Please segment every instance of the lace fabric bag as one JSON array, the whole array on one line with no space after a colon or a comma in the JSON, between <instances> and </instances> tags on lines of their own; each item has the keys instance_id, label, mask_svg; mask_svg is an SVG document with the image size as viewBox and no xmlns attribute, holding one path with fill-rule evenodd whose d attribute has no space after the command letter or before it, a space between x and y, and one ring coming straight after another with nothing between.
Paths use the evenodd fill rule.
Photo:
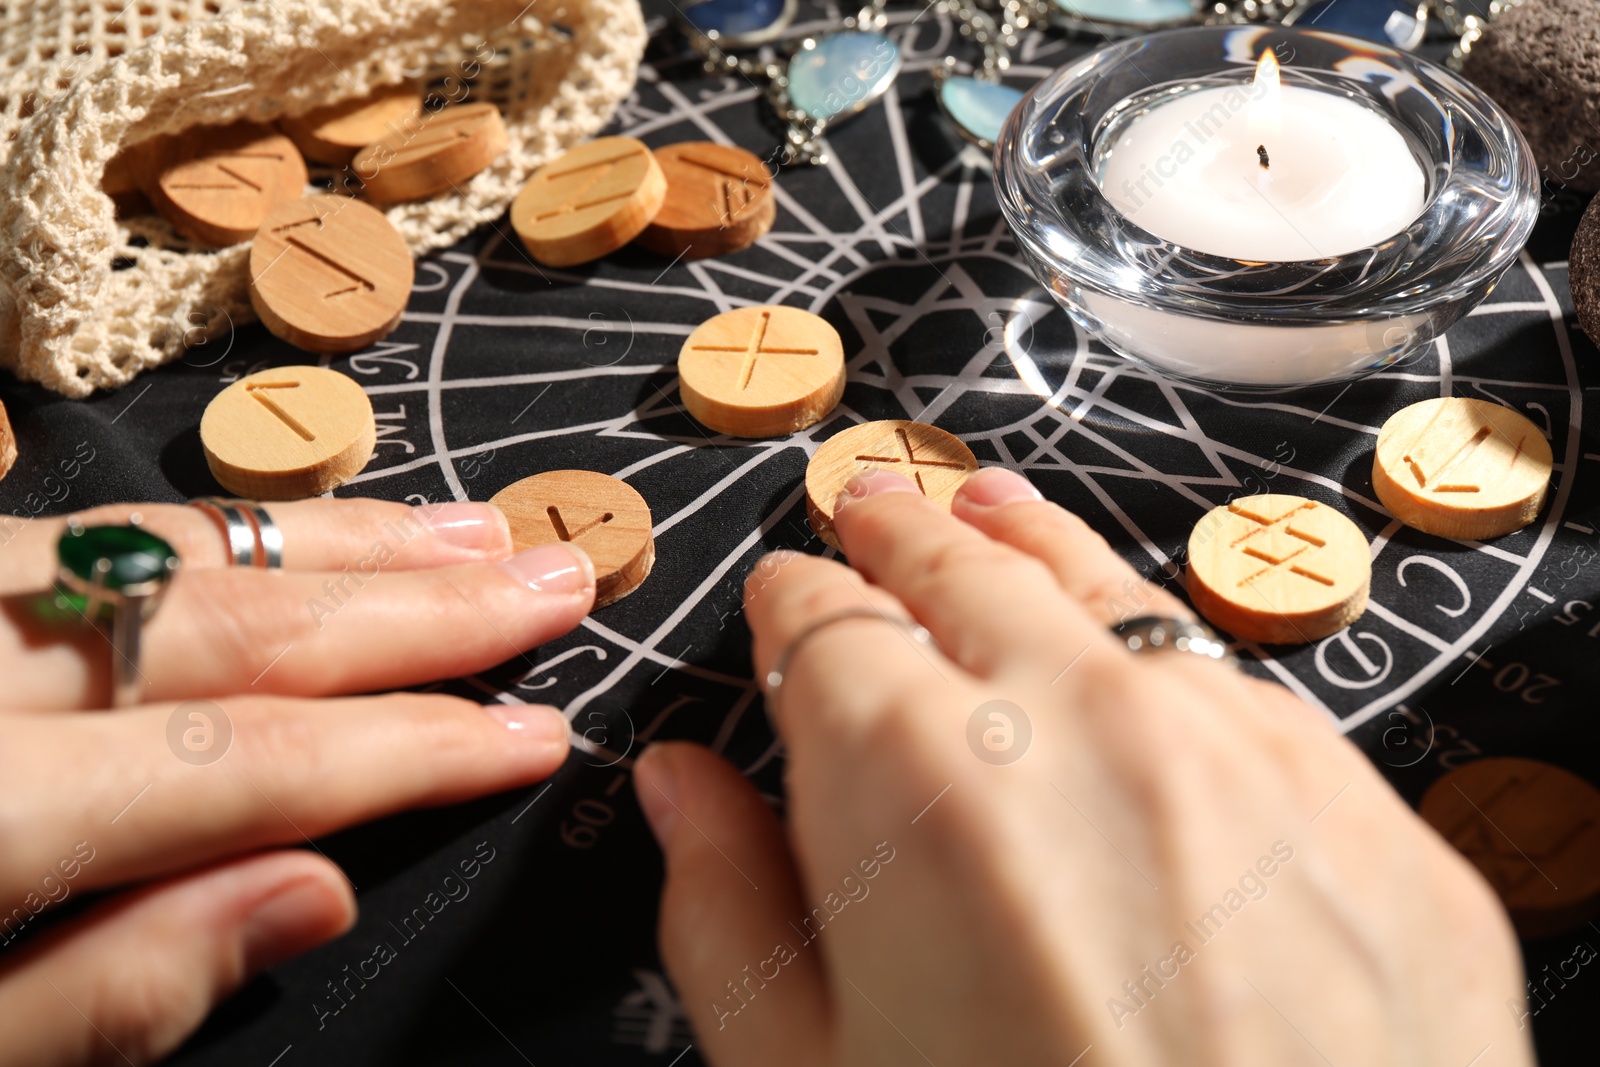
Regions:
<instances>
[{"instance_id":1,"label":"lace fabric bag","mask_svg":"<svg viewBox=\"0 0 1600 1067\"><path fill-rule=\"evenodd\" d=\"M76 398L124 384L137 374L255 317L247 293L248 243L218 250L193 247L154 214L119 220L101 184L106 165L127 146L193 126L245 119L267 122L410 80L449 100L493 101L502 108L511 144L505 155L454 193L392 207L386 213L416 255L453 243L480 224L499 218L534 168L602 128L632 87L646 37L636 0L135 0L21 0L0 6L0 363L20 376Z\"/></svg>"}]
</instances>

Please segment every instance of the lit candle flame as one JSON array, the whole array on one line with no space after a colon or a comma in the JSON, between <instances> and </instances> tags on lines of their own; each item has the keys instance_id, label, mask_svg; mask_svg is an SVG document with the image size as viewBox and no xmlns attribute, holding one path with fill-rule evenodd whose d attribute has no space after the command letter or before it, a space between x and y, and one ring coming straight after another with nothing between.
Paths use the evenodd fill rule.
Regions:
<instances>
[{"instance_id":1,"label":"lit candle flame","mask_svg":"<svg viewBox=\"0 0 1600 1067\"><path fill-rule=\"evenodd\" d=\"M1280 67L1272 50L1268 49L1262 54L1256 70L1249 110L1249 126L1252 139L1270 150L1272 140L1281 133L1281 86Z\"/></svg>"}]
</instances>

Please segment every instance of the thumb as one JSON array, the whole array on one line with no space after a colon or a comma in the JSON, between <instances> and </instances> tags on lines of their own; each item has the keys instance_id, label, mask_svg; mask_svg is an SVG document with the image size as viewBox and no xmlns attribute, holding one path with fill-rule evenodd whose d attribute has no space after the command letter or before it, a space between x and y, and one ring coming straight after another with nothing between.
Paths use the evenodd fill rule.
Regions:
<instances>
[{"instance_id":1,"label":"thumb","mask_svg":"<svg viewBox=\"0 0 1600 1067\"><path fill-rule=\"evenodd\" d=\"M680 994L706 1060L720 1067L771 1067L828 1062L831 1027L819 951L794 927L804 915L795 867L781 822L752 786L728 763L702 747L684 743L652 744L635 764L634 781L641 806L665 854L666 878L660 911L659 942L665 966Z\"/></svg>"},{"instance_id":2,"label":"thumb","mask_svg":"<svg viewBox=\"0 0 1600 1067\"><path fill-rule=\"evenodd\" d=\"M22 949L0 972L0 1063L41 1065L148 1064L165 1057L198 1027L211 1008L254 974L344 933L355 920L355 902L344 876L331 862L302 851L283 851L230 862L120 895Z\"/></svg>"}]
</instances>

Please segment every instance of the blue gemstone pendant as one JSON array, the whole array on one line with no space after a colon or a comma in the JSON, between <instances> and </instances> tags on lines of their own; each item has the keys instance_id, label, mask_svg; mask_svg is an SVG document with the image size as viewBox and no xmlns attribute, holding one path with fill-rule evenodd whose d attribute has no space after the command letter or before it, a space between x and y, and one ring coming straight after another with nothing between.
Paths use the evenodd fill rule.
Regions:
<instances>
[{"instance_id":1,"label":"blue gemstone pendant","mask_svg":"<svg viewBox=\"0 0 1600 1067\"><path fill-rule=\"evenodd\" d=\"M777 38L792 22L796 9L796 0L701 0L679 10L681 20L690 31L703 34L723 47L739 49L755 47Z\"/></svg>"},{"instance_id":2,"label":"blue gemstone pendant","mask_svg":"<svg viewBox=\"0 0 1600 1067\"><path fill-rule=\"evenodd\" d=\"M968 141L985 150L992 150L1007 117L1025 94L1020 90L996 82L984 81L967 75L948 75L937 82L936 97L940 107L961 135Z\"/></svg>"},{"instance_id":3,"label":"blue gemstone pendant","mask_svg":"<svg viewBox=\"0 0 1600 1067\"><path fill-rule=\"evenodd\" d=\"M1322 30L1372 41L1409 51L1421 44L1426 34L1427 5L1417 0L1322 0L1296 12L1284 22L1299 28Z\"/></svg>"},{"instance_id":4,"label":"blue gemstone pendant","mask_svg":"<svg viewBox=\"0 0 1600 1067\"><path fill-rule=\"evenodd\" d=\"M827 122L863 110L882 95L895 80L901 65L901 54L896 44L883 34L870 31L845 31L805 41L789 61L787 89L790 103L815 121Z\"/></svg>"},{"instance_id":5,"label":"blue gemstone pendant","mask_svg":"<svg viewBox=\"0 0 1600 1067\"><path fill-rule=\"evenodd\" d=\"M705 35L722 47L740 49L754 47L775 39L791 24L796 11L796 0L701 0L681 8L678 15L688 30Z\"/></svg>"}]
</instances>

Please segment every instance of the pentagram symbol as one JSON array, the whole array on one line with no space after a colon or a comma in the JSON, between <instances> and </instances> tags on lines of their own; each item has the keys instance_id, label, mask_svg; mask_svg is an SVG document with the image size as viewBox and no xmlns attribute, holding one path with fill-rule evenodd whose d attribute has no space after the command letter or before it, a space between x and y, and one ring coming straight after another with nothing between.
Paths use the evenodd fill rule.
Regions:
<instances>
[{"instance_id":1,"label":"pentagram symbol","mask_svg":"<svg viewBox=\"0 0 1600 1067\"><path fill-rule=\"evenodd\" d=\"M738 387L741 392L749 387L759 358L764 355L793 355L816 356L820 350L813 348L763 347L771 318L770 312L763 311L753 329L749 340L743 348L735 346L691 345L691 350L711 352L744 352L744 357L739 370Z\"/></svg>"},{"instance_id":2,"label":"pentagram symbol","mask_svg":"<svg viewBox=\"0 0 1600 1067\"><path fill-rule=\"evenodd\" d=\"M894 436L903 454L894 456L862 455L856 456L857 461L877 465L891 465L905 463L908 467L910 476L923 494L928 496L928 490L923 480L923 472L916 468L929 468L965 471L966 467L963 463L929 459L919 457L908 433L904 428L896 428Z\"/></svg>"}]
</instances>

